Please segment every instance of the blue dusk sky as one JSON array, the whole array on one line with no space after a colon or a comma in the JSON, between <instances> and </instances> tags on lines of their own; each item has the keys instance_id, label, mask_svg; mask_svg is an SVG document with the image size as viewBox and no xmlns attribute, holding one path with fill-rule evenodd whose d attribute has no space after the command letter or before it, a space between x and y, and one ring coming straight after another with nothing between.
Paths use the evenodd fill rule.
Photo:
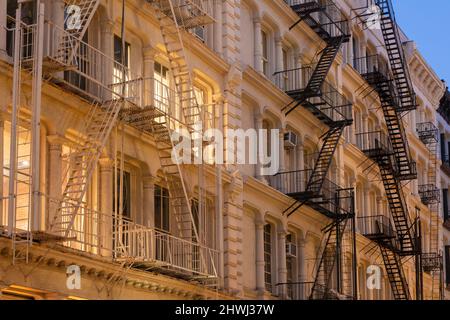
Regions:
<instances>
[{"instance_id":1,"label":"blue dusk sky","mask_svg":"<svg viewBox=\"0 0 450 320\"><path fill-rule=\"evenodd\" d=\"M440 78L444 79L450 85L450 0L430 0L426 1L420 0L393 0L396 13L396 18L398 23L402 29L411 40L415 41L419 50Z\"/></svg>"}]
</instances>

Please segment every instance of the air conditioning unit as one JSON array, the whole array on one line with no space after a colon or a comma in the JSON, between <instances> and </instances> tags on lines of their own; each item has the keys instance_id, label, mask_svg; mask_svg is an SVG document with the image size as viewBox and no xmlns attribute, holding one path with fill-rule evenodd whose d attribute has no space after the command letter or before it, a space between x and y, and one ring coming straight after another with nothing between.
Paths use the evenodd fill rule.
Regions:
<instances>
[{"instance_id":1,"label":"air conditioning unit","mask_svg":"<svg viewBox=\"0 0 450 320\"><path fill-rule=\"evenodd\" d=\"M290 132L285 133L284 138L284 144L285 148L289 149L294 148L297 146L298 142L298 137L294 132L290 131Z\"/></svg>"},{"instance_id":2,"label":"air conditioning unit","mask_svg":"<svg viewBox=\"0 0 450 320\"><path fill-rule=\"evenodd\" d=\"M293 243L290 242L286 244L286 257L291 258L296 258L297 256L297 246Z\"/></svg>"}]
</instances>

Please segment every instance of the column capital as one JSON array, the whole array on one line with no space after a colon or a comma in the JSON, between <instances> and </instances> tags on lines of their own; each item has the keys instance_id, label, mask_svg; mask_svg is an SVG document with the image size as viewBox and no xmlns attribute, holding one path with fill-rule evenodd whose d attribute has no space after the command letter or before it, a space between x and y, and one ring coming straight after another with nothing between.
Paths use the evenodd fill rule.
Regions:
<instances>
[{"instance_id":1,"label":"column capital","mask_svg":"<svg viewBox=\"0 0 450 320\"><path fill-rule=\"evenodd\" d=\"M265 214L261 212L257 212L255 215L255 226L261 228L265 225Z\"/></svg>"},{"instance_id":2,"label":"column capital","mask_svg":"<svg viewBox=\"0 0 450 320\"><path fill-rule=\"evenodd\" d=\"M114 166L114 161L112 159L108 158L102 158L100 159L99 160L100 169L102 170L112 170Z\"/></svg>"},{"instance_id":3,"label":"column capital","mask_svg":"<svg viewBox=\"0 0 450 320\"><path fill-rule=\"evenodd\" d=\"M157 55L158 51L158 49L157 48L150 45L148 46L147 46L142 49L143 51L144 59L147 60L154 60L156 55Z\"/></svg>"},{"instance_id":4,"label":"column capital","mask_svg":"<svg viewBox=\"0 0 450 320\"><path fill-rule=\"evenodd\" d=\"M102 34L103 33L108 33L112 34L114 31L114 21L110 19L106 18L101 21L102 28L101 29Z\"/></svg>"},{"instance_id":5,"label":"column capital","mask_svg":"<svg viewBox=\"0 0 450 320\"><path fill-rule=\"evenodd\" d=\"M152 175L146 175L145 177L144 175L142 179L143 183L143 187L146 189L154 188L155 184L157 180L157 178Z\"/></svg>"},{"instance_id":6,"label":"column capital","mask_svg":"<svg viewBox=\"0 0 450 320\"><path fill-rule=\"evenodd\" d=\"M48 135L47 137L47 140L50 146L50 149L59 148L61 148L65 141L65 139L63 136L56 134L52 135Z\"/></svg>"},{"instance_id":7,"label":"column capital","mask_svg":"<svg viewBox=\"0 0 450 320\"><path fill-rule=\"evenodd\" d=\"M217 93L213 94L212 99L216 104L220 103L224 103L225 99L225 98L222 93L218 92L220 93Z\"/></svg>"}]
</instances>

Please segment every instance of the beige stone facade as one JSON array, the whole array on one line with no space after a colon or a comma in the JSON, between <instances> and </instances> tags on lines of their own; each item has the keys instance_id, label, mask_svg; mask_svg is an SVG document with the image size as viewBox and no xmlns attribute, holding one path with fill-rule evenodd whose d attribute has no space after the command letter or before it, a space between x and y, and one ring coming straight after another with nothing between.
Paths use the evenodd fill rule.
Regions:
<instances>
[{"instance_id":1,"label":"beige stone facade","mask_svg":"<svg viewBox=\"0 0 450 320\"><path fill-rule=\"evenodd\" d=\"M25 262L26 244L18 243L15 251L5 231L0 239L0 289L5 297L48 299L303 299L306 286L313 284L324 230L331 220L306 204L288 218L283 212L292 204L292 199L274 188L272 177L259 175L261 165L225 165L214 168L207 166L201 171L196 166L184 166L185 180L193 201L200 196L200 185L205 193L197 223L202 244L198 246L177 238L177 222L166 202L165 181L154 136L119 122L111 132L90 179L81 210L74 222L77 239L70 241L34 241ZM225 132L229 129L280 129L280 172L298 171L311 168L327 127L305 108L299 107L287 117L282 110L292 99L275 83L274 74L278 71L298 68L314 61L323 45L315 32L304 22L289 30L299 17L284 0L207 0L215 22L203 28L182 34L194 86L203 103L211 106L215 126ZM378 97L353 66L357 58L377 54L385 55L382 38L378 30L363 29L352 8L360 7L362 1L336 0L336 4L350 20L352 38L342 46L326 79L353 105L353 124L347 128L337 147L328 176L336 185L355 190L357 299L394 299L377 245L361 233L360 219L369 216L390 216L389 207L377 168L357 146L357 134L387 129ZM83 129L91 105L82 93L94 90L94 81L68 78L61 71L58 76L77 83L78 93L52 78L43 81L40 139L40 216L17 219L16 228L46 232L57 214L70 153L85 136ZM404 185L403 190L412 220L419 213L422 223L422 242L424 253L429 251L431 211L420 199L419 186L427 184L427 172L431 167L429 151L417 134L417 124L433 123L448 136L449 126L436 111L446 88L412 43L402 34L405 52L419 107L403 118L413 161L417 162L418 179ZM126 64L135 79L144 79L139 99L157 100L158 82L170 87L170 65L154 8L145 0L127 0L125 11ZM121 70L112 67L121 33L121 0L102 0L90 24L84 40L111 64L95 61L78 61L105 78L122 77ZM10 31L0 29L0 75L0 140L3 144L0 160L4 168L3 174L0 225L6 230L8 223L9 178L13 70ZM136 259L142 252L135 248L126 259L117 259L113 238L116 178L114 167L123 164L125 191L122 203L128 223L146 228L146 235L153 240L153 263L141 263ZM19 124L27 128L32 102L31 75L22 70ZM209 259L204 270L192 261L178 261L162 242L192 253L201 252ZM44 1L46 20L57 22L64 20L64 0ZM416 277L414 259L405 258L404 270L412 298L416 297ZM81 289L72 290L67 287L67 268L75 264L81 269ZM378 266L382 269L381 288L371 290L366 286L369 266ZM426 271L423 275L424 299L432 298L432 278ZM285 133L294 132L298 138L296 146L285 148ZM5 12L10 0L0 2L0 25L8 25ZM449 178L440 171L440 158L437 172L441 189L448 189ZM440 228L440 249L449 244L450 236ZM350 277L350 254L348 250L343 256L346 277ZM287 245L297 248L295 254L286 250ZM19 136L19 143L27 143L28 138ZM344 278L348 286L352 278Z\"/></svg>"}]
</instances>

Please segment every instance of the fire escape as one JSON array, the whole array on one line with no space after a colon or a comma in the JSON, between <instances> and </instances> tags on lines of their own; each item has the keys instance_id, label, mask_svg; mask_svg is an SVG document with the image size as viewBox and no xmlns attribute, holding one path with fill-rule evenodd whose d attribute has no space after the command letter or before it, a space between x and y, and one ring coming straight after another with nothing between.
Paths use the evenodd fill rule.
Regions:
<instances>
[{"instance_id":1,"label":"fire escape","mask_svg":"<svg viewBox=\"0 0 450 320\"><path fill-rule=\"evenodd\" d=\"M422 266L425 272L429 272L432 277L432 300L441 300L443 296L443 255L440 249L439 243L440 231L440 220L439 216L440 206L440 191L438 187L437 173L438 159L439 129L432 123L428 123L421 123L417 125L417 133L420 139L427 147L429 151L429 157L427 177L427 184L419 185L419 194L423 203L429 207L431 214L429 224L429 248L424 248L426 251L422 253Z\"/></svg>"},{"instance_id":2,"label":"fire escape","mask_svg":"<svg viewBox=\"0 0 450 320\"><path fill-rule=\"evenodd\" d=\"M411 299L407 281L404 274L402 264L402 257L415 256L417 260L420 255L419 238L419 224L417 220L411 224L408 208L402 188L402 182L415 179L417 175L415 163L411 159L408 143L402 119L402 113L416 109L415 96L409 75L408 69L390 0L375 0L381 11L381 29L390 66L380 56L369 56L355 60L355 67L363 77L379 95L381 106L387 126L388 136L383 132L372 132L359 134L357 138L359 147L366 155L377 163L379 168L390 210L394 227L387 223L388 220L380 222L376 217L368 217L370 227L365 233L379 245L394 296L396 300L407 300ZM379 230L381 227L382 231L393 229L388 236Z\"/></svg>"},{"instance_id":3,"label":"fire escape","mask_svg":"<svg viewBox=\"0 0 450 320\"><path fill-rule=\"evenodd\" d=\"M66 2L66 6L75 5L80 8L81 16L75 29L71 29L68 16L62 27L43 19L43 13L36 24L30 25L18 24L15 28L15 79L19 79L20 69L41 71L40 82L44 79L75 93L91 105L85 116L84 125L68 157L68 168L62 178L64 182L61 199L57 200L58 208L47 232L16 234L15 225L11 225L13 242L19 245L23 240L30 244L33 240L49 242L80 249L87 236L75 226L95 215L96 224L111 220L114 246L109 254L115 261L125 265L132 261L137 268L165 270L169 273L210 284L217 279L217 269L218 253L201 242L196 220L199 210L205 210L202 197L205 190L199 191L198 205L194 208L192 191L187 186L185 167L178 159L172 159L171 152L174 146L172 136L175 130L184 129L191 135L192 141L202 137L202 133L193 127L196 122L204 121L209 127L213 126L211 115L205 113L202 106L197 101L183 43L183 32L212 23L213 20L203 2L170 0L148 1L157 14L175 86L174 91L151 78L135 77L129 68L82 40L101 0L93 1L72 0ZM125 221L119 212L92 213L86 206L85 196L97 164L114 128L120 122L132 126L153 136L155 140L178 232L177 237ZM11 156L16 159L11 170L18 182L27 170L13 166L23 162L24 155L30 158L30 144L39 147L38 143L30 143L28 137L20 143L13 144ZM20 119L18 110L13 112L12 125L19 136L25 135L17 124ZM10 201L9 214L16 216L21 209L13 207L17 202ZM172 113L175 107L181 110L181 119ZM108 235L98 235L92 246L99 246L99 239ZM16 200L16 182L11 186L12 194ZM17 84L14 96L19 97L20 79ZM162 87L162 92L155 94L155 87ZM27 174L27 185L32 183ZM85 65L84 60L90 61L90 65ZM12 135L12 141L19 140ZM53 41L44 41L44 37ZM41 55L35 54L40 49ZM32 214L28 213L29 222Z\"/></svg>"},{"instance_id":4,"label":"fire escape","mask_svg":"<svg viewBox=\"0 0 450 320\"><path fill-rule=\"evenodd\" d=\"M324 237L318 254L318 258L315 269L314 282L308 295L310 299L336 299L346 291L347 298L354 296L354 292L342 288L355 288L351 285L342 283L355 277L343 276L342 267L343 262L342 257L344 234L354 232L354 225L348 223L354 216L353 202L354 198L353 191L339 187L327 178L334 155L345 128L353 124L352 111L352 104L325 80L343 43L349 41L348 22L340 13L339 9L330 1L326 2L310 1L286 1L298 15L299 19L291 28L303 21L322 39L325 46L321 52L317 62L313 65L282 71L275 73L275 83L292 98L292 102L282 110L288 115L301 105L307 109L329 129L321 138L323 143L313 169L300 171L280 173L271 178L272 186L294 200L292 204L284 213L288 216L293 215L302 205L307 205L331 219L332 223L324 229ZM332 290L332 280L334 274L337 280L336 290Z\"/></svg>"}]
</instances>

